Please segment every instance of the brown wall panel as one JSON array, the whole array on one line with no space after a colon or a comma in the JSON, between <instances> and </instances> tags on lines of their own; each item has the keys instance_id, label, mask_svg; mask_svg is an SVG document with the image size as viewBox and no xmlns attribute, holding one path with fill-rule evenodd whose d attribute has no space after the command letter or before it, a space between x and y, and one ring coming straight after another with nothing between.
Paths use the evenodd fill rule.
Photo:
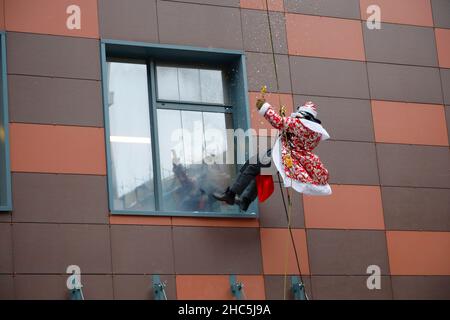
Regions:
<instances>
[{"instance_id":1,"label":"brown wall panel","mask_svg":"<svg viewBox=\"0 0 450 320\"><path fill-rule=\"evenodd\" d=\"M315 151L319 156L329 172L330 178L330 183L337 184L370 185L378 185L379 183L375 146L373 143L337 141L325 141Z\"/></svg>"},{"instance_id":2,"label":"brown wall panel","mask_svg":"<svg viewBox=\"0 0 450 320\"><path fill-rule=\"evenodd\" d=\"M113 278L114 294L114 298L118 300L154 300L154 292L152 284L152 275L114 275ZM176 284L174 275L162 275L160 277L162 282L166 282L165 292L168 300L172 300L176 299Z\"/></svg>"},{"instance_id":3,"label":"brown wall panel","mask_svg":"<svg viewBox=\"0 0 450 320\"><path fill-rule=\"evenodd\" d=\"M442 87L444 98L444 103L448 105L449 103L450 105L450 69L440 69L441 79Z\"/></svg>"},{"instance_id":4,"label":"brown wall panel","mask_svg":"<svg viewBox=\"0 0 450 320\"><path fill-rule=\"evenodd\" d=\"M11 275L6 275L2 274L4 275L0 275L0 300L11 300L15 298L14 291L14 287L13 276Z\"/></svg>"},{"instance_id":5,"label":"brown wall panel","mask_svg":"<svg viewBox=\"0 0 450 320\"><path fill-rule=\"evenodd\" d=\"M269 20L266 12L258 10L252 10L242 9L241 12L242 28L244 47L245 51L268 52L272 52L272 47L270 35L271 31L269 28Z\"/></svg>"},{"instance_id":6,"label":"brown wall panel","mask_svg":"<svg viewBox=\"0 0 450 320\"><path fill-rule=\"evenodd\" d=\"M231 49L243 49L243 44L240 15L239 9L213 6L205 6L175 2L164 1L158 3L158 17L160 41L164 43L207 47L211 47Z\"/></svg>"},{"instance_id":7,"label":"brown wall panel","mask_svg":"<svg viewBox=\"0 0 450 320\"><path fill-rule=\"evenodd\" d=\"M173 231L175 263L175 269L177 274L258 274L262 273L262 266L259 235L259 230L255 228L209 228L187 227L174 227Z\"/></svg>"},{"instance_id":8,"label":"brown wall panel","mask_svg":"<svg viewBox=\"0 0 450 320\"><path fill-rule=\"evenodd\" d=\"M100 33L102 38L113 39L119 39L137 41L154 42L158 42L158 29L156 9L156 0L134 0L130 1L116 0L98 0L99 12Z\"/></svg>"},{"instance_id":9,"label":"brown wall panel","mask_svg":"<svg viewBox=\"0 0 450 320\"><path fill-rule=\"evenodd\" d=\"M393 276L392 281L394 299L403 300L450 300L450 277L446 276Z\"/></svg>"},{"instance_id":10,"label":"brown wall panel","mask_svg":"<svg viewBox=\"0 0 450 320\"><path fill-rule=\"evenodd\" d=\"M78 37L99 38L98 25L98 21L97 2L90 0L57 0L59 1L49 0L31 1L25 0L5 0L6 28L9 31L25 32L60 35ZM80 11L80 29L69 29L66 22L71 20L74 11L72 9L68 15L67 11L71 5L75 5L79 7Z\"/></svg>"},{"instance_id":11,"label":"brown wall panel","mask_svg":"<svg viewBox=\"0 0 450 320\"><path fill-rule=\"evenodd\" d=\"M434 30L430 28L384 23L380 29L371 30L366 27L363 21L363 29L367 60L370 61L413 65L430 66L438 66L436 43L434 35Z\"/></svg>"},{"instance_id":12,"label":"brown wall panel","mask_svg":"<svg viewBox=\"0 0 450 320\"><path fill-rule=\"evenodd\" d=\"M366 275L367 267L371 265L375 265L379 266L383 275L389 274L389 268L385 233L383 231L329 230L311 230L307 230L309 259L311 268L311 275Z\"/></svg>"},{"instance_id":13,"label":"brown wall panel","mask_svg":"<svg viewBox=\"0 0 450 320\"><path fill-rule=\"evenodd\" d=\"M382 190L383 206L386 225L386 229L391 230L418 230L441 231L450 231L450 189L415 188L383 187Z\"/></svg>"},{"instance_id":14,"label":"brown wall panel","mask_svg":"<svg viewBox=\"0 0 450 320\"><path fill-rule=\"evenodd\" d=\"M33 222L66 223L108 223L108 206L106 176L78 175L35 174L25 173L13 173L12 177L14 210L13 217L14 222Z\"/></svg>"},{"instance_id":15,"label":"brown wall panel","mask_svg":"<svg viewBox=\"0 0 450 320\"><path fill-rule=\"evenodd\" d=\"M12 239L12 229L11 224L7 223L0 223L0 273L13 273L13 260Z\"/></svg>"},{"instance_id":16,"label":"brown wall panel","mask_svg":"<svg viewBox=\"0 0 450 320\"><path fill-rule=\"evenodd\" d=\"M99 81L69 79L57 78L10 75L8 78L10 122L22 122L48 124L61 124L85 126L103 127L103 111L101 85Z\"/></svg>"},{"instance_id":17,"label":"brown wall panel","mask_svg":"<svg viewBox=\"0 0 450 320\"><path fill-rule=\"evenodd\" d=\"M369 275L365 276L312 276L311 282L314 294L314 299L319 300L356 300L360 299L367 300L385 300L392 299L391 281L389 276L381 276L381 289L377 289L369 290L367 287L367 280Z\"/></svg>"},{"instance_id":18,"label":"brown wall panel","mask_svg":"<svg viewBox=\"0 0 450 320\"><path fill-rule=\"evenodd\" d=\"M449 143L450 141L450 106L445 106L445 111L447 127L448 135Z\"/></svg>"},{"instance_id":19,"label":"brown wall panel","mask_svg":"<svg viewBox=\"0 0 450 320\"><path fill-rule=\"evenodd\" d=\"M296 107L302 105L308 101L312 101L317 105L318 117L322 122L322 124L330 135L332 140L344 140L374 142L373 125L370 100L354 99L331 98L311 96L294 95L294 102Z\"/></svg>"},{"instance_id":20,"label":"brown wall panel","mask_svg":"<svg viewBox=\"0 0 450 320\"><path fill-rule=\"evenodd\" d=\"M285 10L289 12L301 13L314 15L338 17L355 19L359 19L360 16L359 11L359 0L335 0L331 1L325 0L304 0L300 1L296 0L285 0Z\"/></svg>"},{"instance_id":21,"label":"brown wall panel","mask_svg":"<svg viewBox=\"0 0 450 320\"><path fill-rule=\"evenodd\" d=\"M288 54L288 49L286 29L286 21L285 14L280 12L271 12L269 13L271 28L273 45L275 53L282 54Z\"/></svg>"},{"instance_id":22,"label":"brown wall panel","mask_svg":"<svg viewBox=\"0 0 450 320\"><path fill-rule=\"evenodd\" d=\"M276 92L277 87L277 83L275 73L275 67L272 54L246 52L246 58L248 86L249 91L259 92L264 84L265 84L270 92Z\"/></svg>"},{"instance_id":23,"label":"brown wall panel","mask_svg":"<svg viewBox=\"0 0 450 320\"><path fill-rule=\"evenodd\" d=\"M17 275L14 277L15 299L22 300L68 300L70 297L70 293L66 285L67 276L59 275Z\"/></svg>"},{"instance_id":24,"label":"brown wall panel","mask_svg":"<svg viewBox=\"0 0 450 320\"><path fill-rule=\"evenodd\" d=\"M376 63L368 63L367 67L368 69L371 97L372 99L428 103L442 104L442 93L439 81L439 72L437 68L407 66Z\"/></svg>"},{"instance_id":25,"label":"brown wall panel","mask_svg":"<svg viewBox=\"0 0 450 320\"><path fill-rule=\"evenodd\" d=\"M66 282L68 275L16 275L14 278L14 282L16 299L25 300L66 300L70 299L70 292L67 288ZM112 277L109 275L85 275L81 274L81 279L83 294L86 300L108 300L113 298Z\"/></svg>"},{"instance_id":26,"label":"brown wall panel","mask_svg":"<svg viewBox=\"0 0 450 320\"><path fill-rule=\"evenodd\" d=\"M386 186L400 186L423 187L450 188L450 180L448 175L450 164L450 152L448 147L420 146L389 144L377 144L377 151L381 185Z\"/></svg>"},{"instance_id":27,"label":"brown wall panel","mask_svg":"<svg viewBox=\"0 0 450 320\"><path fill-rule=\"evenodd\" d=\"M81 273L111 273L111 263L109 233L109 227L100 225L50 224L43 224L17 223L13 225L14 267L16 273L66 273L66 268L70 265L78 265L81 269Z\"/></svg>"},{"instance_id":28,"label":"brown wall panel","mask_svg":"<svg viewBox=\"0 0 450 320\"><path fill-rule=\"evenodd\" d=\"M445 28L450 28L450 2L447 0L431 0L432 9L433 9L434 24L436 27Z\"/></svg>"},{"instance_id":29,"label":"brown wall panel","mask_svg":"<svg viewBox=\"0 0 450 320\"><path fill-rule=\"evenodd\" d=\"M115 225L111 227L111 240L113 271L116 274L173 274L174 272L172 247L171 228L163 226L135 226Z\"/></svg>"},{"instance_id":30,"label":"brown wall panel","mask_svg":"<svg viewBox=\"0 0 450 320\"><path fill-rule=\"evenodd\" d=\"M7 42L8 74L16 74L46 76L100 80L100 57L99 40L72 37L54 36L9 32L7 35Z\"/></svg>"},{"instance_id":31,"label":"brown wall panel","mask_svg":"<svg viewBox=\"0 0 450 320\"><path fill-rule=\"evenodd\" d=\"M299 277L299 274L295 274L291 275L287 275L286 284L286 288L284 284L285 282L285 276L278 276L268 275L264 276L265 287L266 295L266 300L284 300L286 296L286 300L294 300L294 298L291 287L291 276L295 276ZM311 281L309 276L303 276L302 277L306 292L307 295L310 300L314 299L311 289Z\"/></svg>"},{"instance_id":32,"label":"brown wall panel","mask_svg":"<svg viewBox=\"0 0 450 320\"><path fill-rule=\"evenodd\" d=\"M10 123L10 130L11 152L11 170L18 172L72 173L102 175L106 175L106 167L104 137L104 132L103 128L80 127L70 126L58 126Z\"/></svg>"},{"instance_id":33,"label":"brown wall panel","mask_svg":"<svg viewBox=\"0 0 450 320\"><path fill-rule=\"evenodd\" d=\"M286 215L286 211L289 211L287 195L286 191L283 186L276 182L275 181L274 192L270 199L269 199L263 203L259 203L259 210L261 227L286 227L288 223ZM295 228L304 228L304 220L302 200L300 195L290 189L291 200L292 198L291 217L291 226ZM280 188L283 188L284 199L287 210L285 209Z\"/></svg>"},{"instance_id":34,"label":"brown wall panel","mask_svg":"<svg viewBox=\"0 0 450 320\"><path fill-rule=\"evenodd\" d=\"M308 57L290 56L290 61L293 92L297 94L354 98L369 98L368 82L366 68L363 62L339 60L314 58Z\"/></svg>"}]
</instances>

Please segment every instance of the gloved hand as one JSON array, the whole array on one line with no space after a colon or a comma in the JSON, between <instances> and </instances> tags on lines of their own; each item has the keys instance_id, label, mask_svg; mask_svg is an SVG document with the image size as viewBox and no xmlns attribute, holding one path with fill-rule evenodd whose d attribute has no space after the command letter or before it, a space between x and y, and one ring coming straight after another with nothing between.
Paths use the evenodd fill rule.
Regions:
<instances>
[{"instance_id":1,"label":"gloved hand","mask_svg":"<svg viewBox=\"0 0 450 320\"><path fill-rule=\"evenodd\" d=\"M258 99L256 103L256 106L258 110L260 110L266 101L265 99Z\"/></svg>"}]
</instances>

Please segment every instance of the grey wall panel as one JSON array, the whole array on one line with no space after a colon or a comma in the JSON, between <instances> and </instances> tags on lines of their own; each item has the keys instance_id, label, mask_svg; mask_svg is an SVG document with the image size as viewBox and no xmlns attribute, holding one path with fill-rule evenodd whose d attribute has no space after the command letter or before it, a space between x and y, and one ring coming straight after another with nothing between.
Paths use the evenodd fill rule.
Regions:
<instances>
[{"instance_id":1,"label":"grey wall panel","mask_svg":"<svg viewBox=\"0 0 450 320\"><path fill-rule=\"evenodd\" d=\"M212 47L230 49L243 49L243 44L240 15L240 10L236 8L212 6L206 6L176 2L162 1L158 3L158 16L160 40L163 43L207 47Z\"/></svg>"},{"instance_id":2,"label":"grey wall panel","mask_svg":"<svg viewBox=\"0 0 450 320\"><path fill-rule=\"evenodd\" d=\"M8 74L17 74L84 79L100 80L100 58L99 41L95 39L91 39L72 37L55 36L8 32L7 36Z\"/></svg>"},{"instance_id":3,"label":"grey wall panel","mask_svg":"<svg viewBox=\"0 0 450 320\"><path fill-rule=\"evenodd\" d=\"M99 17L100 33L102 38L130 40L135 41L158 42L158 27L156 11L156 0L133 0L129 1L117 0L98 0L99 12Z\"/></svg>"},{"instance_id":4,"label":"grey wall panel","mask_svg":"<svg viewBox=\"0 0 450 320\"><path fill-rule=\"evenodd\" d=\"M13 218L14 222L38 222L61 223L108 223L108 219L109 211L108 206L106 176L82 175L46 174L18 173L12 173L13 189L14 211Z\"/></svg>"},{"instance_id":5,"label":"grey wall panel","mask_svg":"<svg viewBox=\"0 0 450 320\"><path fill-rule=\"evenodd\" d=\"M378 265L381 269L381 274L385 275L389 273L389 266L387 252L386 238L384 231L329 230L316 230L312 229L307 231L308 249L310 266L312 275L362 275L366 276L366 270L369 265Z\"/></svg>"},{"instance_id":6,"label":"grey wall panel","mask_svg":"<svg viewBox=\"0 0 450 320\"><path fill-rule=\"evenodd\" d=\"M291 73L292 79L293 93L299 94L354 98L361 98L365 99L369 98L369 93L366 68L363 62L328 59L315 58L295 56L290 56Z\"/></svg>"},{"instance_id":7,"label":"grey wall panel","mask_svg":"<svg viewBox=\"0 0 450 320\"><path fill-rule=\"evenodd\" d=\"M174 240L176 271L177 274L258 274L262 273L262 264L260 244L259 229L255 228L210 228L188 227L174 227Z\"/></svg>"},{"instance_id":8,"label":"grey wall panel","mask_svg":"<svg viewBox=\"0 0 450 320\"><path fill-rule=\"evenodd\" d=\"M9 85L9 100L10 122L17 122L71 125L103 127L103 111L101 85L100 81L27 76L11 75L8 77Z\"/></svg>"},{"instance_id":9,"label":"grey wall panel","mask_svg":"<svg viewBox=\"0 0 450 320\"><path fill-rule=\"evenodd\" d=\"M420 146L389 144L377 144L377 150L380 172L381 185L386 186L434 187L439 188L450 188L450 181L449 177L450 167L450 152L448 147Z\"/></svg>"},{"instance_id":10,"label":"grey wall panel","mask_svg":"<svg viewBox=\"0 0 450 320\"><path fill-rule=\"evenodd\" d=\"M372 99L427 103L431 103L442 104L442 95L439 74L439 69L435 68L397 65L374 63L368 63L368 69L371 97Z\"/></svg>"},{"instance_id":11,"label":"grey wall panel","mask_svg":"<svg viewBox=\"0 0 450 320\"><path fill-rule=\"evenodd\" d=\"M433 28L429 28L412 26L383 23L382 28L378 30L370 30L366 28L363 21L363 30L366 56L368 61L427 66L438 66L436 42Z\"/></svg>"}]
</instances>

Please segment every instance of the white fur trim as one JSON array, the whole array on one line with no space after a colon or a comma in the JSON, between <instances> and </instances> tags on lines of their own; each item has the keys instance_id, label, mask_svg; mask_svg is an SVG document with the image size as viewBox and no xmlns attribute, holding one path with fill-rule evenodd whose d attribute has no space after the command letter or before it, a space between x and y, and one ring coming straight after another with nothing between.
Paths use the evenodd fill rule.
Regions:
<instances>
[{"instance_id":1,"label":"white fur trim","mask_svg":"<svg viewBox=\"0 0 450 320\"><path fill-rule=\"evenodd\" d=\"M332 193L331 186L330 188L329 184L323 185L315 185L306 183L302 183L296 180L294 180L286 176L283 163L282 163L280 138L278 138L273 147L272 152L272 157L275 165L278 171L283 179L284 185L286 187L292 187L296 191L308 195L318 195L322 196L331 195Z\"/></svg>"},{"instance_id":2,"label":"white fur trim","mask_svg":"<svg viewBox=\"0 0 450 320\"><path fill-rule=\"evenodd\" d=\"M263 116L264 116L267 111L271 106L270 104L266 102L266 104L265 102L259 111L259 114Z\"/></svg>"}]
</instances>

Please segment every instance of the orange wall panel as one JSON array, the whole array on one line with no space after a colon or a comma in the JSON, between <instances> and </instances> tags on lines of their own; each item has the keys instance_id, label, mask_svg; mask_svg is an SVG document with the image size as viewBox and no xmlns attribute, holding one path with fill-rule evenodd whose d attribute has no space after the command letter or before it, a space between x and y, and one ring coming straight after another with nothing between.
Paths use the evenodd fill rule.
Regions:
<instances>
[{"instance_id":1,"label":"orange wall panel","mask_svg":"<svg viewBox=\"0 0 450 320\"><path fill-rule=\"evenodd\" d=\"M230 300L234 299L233 295L231 294L229 276L225 275L177 275L176 277L177 299L182 300ZM244 291L246 299L255 300L265 299L264 280L262 276L237 276L237 281L244 283Z\"/></svg>"},{"instance_id":2,"label":"orange wall panel","mask_svg":"<svg viewBox=\"0 0 450 320\"><path fill-rule=\"evenodd\" d=\"M445 68L450 68L450 29L435 29L436 40L440 67Z\"/></svg>"},{"instance_id":3,"label":"orange wall panel","mask_svg":"<svg viewBox=\"0 0 450 320\"><path fill-rule=\"evenodd\" d=\"M334 58L364 61L365 55L361 23L358 21L353 20L295 14L286 14L286 26L289 54L295 55Z\"/></svg>"},{"instance_id":4,"label":"orange wall panel","mask_svg":"<svg viewBox=\"0 0 450 320\"><path fill-rule=\"evenodd\" d=\"M372 110L376 142L397 143L434 145L447 146L449 145L444 107L439 105L434 105L396 102L376 101L372 101Z\"/></svg>"},{"instance_id":5,"label":"orange wall panel","mask_svg":"<svg viewBox=\"0 0 450 320\"><path fill-rule=\"evenodd\" d=\"M432 10L430 0L360 0L361 18L366 21L369 16L367 13L367 8L371 5L378 5L381 10L381 21L383 22L426 26L433 27L433 21Z\"/></svg>"},{"instance_id":6,"label":"orange wall panel","mask_svg":"<svg viewBox=\"0 0 450 320\"><path fill-rule=\"evenodd\" d=\"M322 197L304 196L303 201L304 208L305 222L307 228L342 229L361 229L382 230L385 228L380 188L377 186L361 186L339 185L332 185L333 194L330 196Z\"/></svg>"},{"instance_id":7,"label":"orange wall panel","mask_svg":"<svg viewBox=\"0 0 450 320\"><path fill-rule=\"evenodd\" d=\"M0 30L4 30L5 28L5 19L4 4L4 0L0 0Z\"/></svg>"},{"instance_id":8,"label":"orange wall panel","mask_svg":"<svg viewBox=\"0 0 450 320\"><path fill-rule=\"evenodd\" d=\"M97 0L38 0L34 1L26 0L5 0L5 18L6 30L11 31L47 34L94 38L99 38L97 4ZM76 29L70 30L66 24L67 20L71 15L66 12L69 5L76 5L80 7L80 29Z\"/></svg>"},{"instance_id":9,"label":"orange wall panel","mask_svg":"<svg viewBox=\"0 0 450 320\"><path fill-rule=\"evenodd\" d=\"M387 241L390 265L390 270L392 275L450 275L450 232L437 232L399 231L387 231Z\"/></svg>"},{"instance_id":10,"label":"orange wall panel","mask_svg":"<svg viewBox=\"0 0 450 320\"><path fill-rule=\"evenodd\" d=\"M239 219L222 218L188 217L172 217L172 225L177 226L191 226L214 227L259 227L259 219Z\"/></svg>"},{"instance_id":11,"label":"orange wall panel","mask_svg":"<svg viewBox=\"0 0 450 320\"><path fill-rule=\"evenodd\" d=\"M119 215L110 215L109 220L110 224L129 225L158 225L171 226L171 217L166 217L144 216L135 216L129 215L131 216Z\"/></svg>"},{"instance_id":12,"label":"orange wall panel","mask_svg":"<svg viewBox=\"0 0 450 320\"><path fill-rule=\"evenodd\" d=\"M297 274L299 273L296 260L294 248L288 229L262 228L260 232L261 240L261 246L263 262L263 269L265 274L272 275L282 275L286 272L289 274ZM297 251L302 274L310 274L309 267L305 230L301 229L293 229L294 241Z\"/></svg>"},{"instance_id":13,"label":"orange wall panel","mask_svg":"<svg viewBox=\"0 0 450 320\"><path fill-rule=\"evenodd\" d=\"M10 128L11 170L18 172L68 173L79 174L85 174L106 175L105 147L104 142L104 132L103 128L29 124L11 123Z\"/></svg>"}]
</instances>

